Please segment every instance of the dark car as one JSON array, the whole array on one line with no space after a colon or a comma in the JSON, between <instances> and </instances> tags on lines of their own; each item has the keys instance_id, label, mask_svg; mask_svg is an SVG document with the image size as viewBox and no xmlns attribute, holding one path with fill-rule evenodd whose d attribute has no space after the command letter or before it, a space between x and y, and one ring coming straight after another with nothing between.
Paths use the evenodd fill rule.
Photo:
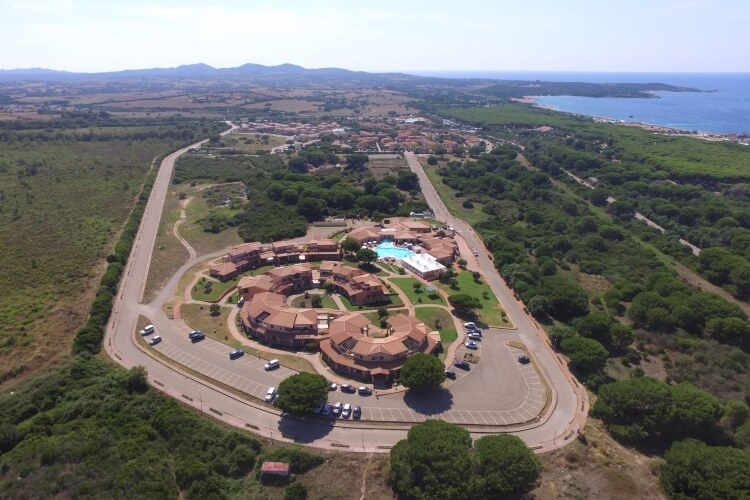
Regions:
<instances>
[{"instance_id":1,"label":"dark car","mask_svg":"<svg viewBox=\"0 0 750 500\"><path fill-rule=\"evenodd\" d=\"M199 331L195 330L189 333L189 338L193 343L198 342L204 339L205 339L205 334Z\"/></svg>"},{"instance_id":2,"label":"dark car","mask_svg":"<svg viewBox=\"0 0 750 500\"><path fill-rule=\"evenodd\" d=\"M349 384L342 384L340 387L341 391L347 393L354 393L358 390L355 387Z\"/></svg>"},{"instance_id":3,"label":"dark car","mask_svg":"<svg viewBox=\"0 0 750 500\"><path fill-rule=\"evenodd\" d=\"M245 355L244 351L237 349L233 349L229 354L229 358L232 360L236 359Z\"/></svg>"},{"instance_id":4,"label":"dark car","mask_svg":"<svg viewBox=\"0 0 750 500\"><path fill-rule=\"evenodd\" d=\"M456 378L456 373L454 370L450 369L446 369L444 373L445 373L446 378L453 379L455 380Z\"/></svg>"},{"instance_id":5,"label":"dark car","mask_svg":"<svg viewBox=\"0 0 750 500\"><path fill-rule=\"evenodd\" d=\"M360 406L354 406L352 410L352 418L355 419L360 419L362 411Z\"/></svg>"},{"instance_id":6,"label":"dark car","mask_svg":"<svg viewBox=\"0 0 750 500\"><path fill-rule=\"evenodd\" d=\"M529 357L525 355L522 355L518 357L518 359L519 363L523 364L527 364L531 362L530 361Z\"/></svg>"},{"instance_id":7,"label":"dark car","mask_svg":"<svg viewBox=\"0 0 750 500\"><path fill-rule=\"evenodd\" d=\"M470 363L464 360L460 360L458 359L454 361L454 366L465 370L470 370Z\"/></svg>"},{"instance_id":8,"label":"dark car","mask_svg":"<svg viewBox=\"0 0 750 500\"><path fill-rule=\"evenodd\" d=\"M368 396L372 394L372 389L369 389L371 388L364 386L362 386L358 388L359 395Z\"/></svg>"}]
</instances>

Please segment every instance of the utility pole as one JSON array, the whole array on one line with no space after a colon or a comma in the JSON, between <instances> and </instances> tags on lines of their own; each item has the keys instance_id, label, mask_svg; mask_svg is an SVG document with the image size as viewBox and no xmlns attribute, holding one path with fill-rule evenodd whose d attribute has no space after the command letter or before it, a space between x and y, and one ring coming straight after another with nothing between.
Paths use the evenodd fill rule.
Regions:
<instances>
[{"instance_id":1,"label":"utility pole","mask_svg":"<svg viewBox=\"0 0 750 500\"><path fill-rule=\"evenodd\" d=\"M201 414L203 414L203 410L202 395L200 390L198 390L200 403L200 408Z\"/></svg>"}]
</instances>

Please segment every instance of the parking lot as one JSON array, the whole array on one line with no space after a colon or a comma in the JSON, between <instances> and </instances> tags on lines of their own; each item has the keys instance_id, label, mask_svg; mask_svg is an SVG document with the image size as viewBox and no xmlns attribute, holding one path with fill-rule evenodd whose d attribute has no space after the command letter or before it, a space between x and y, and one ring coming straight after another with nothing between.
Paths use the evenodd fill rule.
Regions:
<instances>
[{"instance_id":1,"label":"parking lot","mask_svg":"<svg viewBox=\"0 0 750 500\"><path fill-rule=\"evenodd\" d=\"M456 380L449 380L443 389L434 394L413 394L402 392L386 395L364 395L330 391L328 400L332 405L335 401L362 407L362 420L389 422L420 422L430 418L439 418L452 423L479 425L511 425L530 421L537 417L546 404L546 391L533 363L521 364L517 360L525 352L507 344L510 334L504 330L485 330L477 350L470 351L479 354L480 360L467 371L455 367ZM247 354L234 360L229 359L230 346L209 338L192 344L186 336L167 335L163 342L152 348L181 364L205 376L262 400L269 387L278 387L280 382L296 372L283 366L271 371L264 371L265 359ZM459 347L459 356L465 347ZM351 382L355 387L361 384Z\"/></svg>"},{"instance_id":2,"label":"parking lot","mask_svg":"<svg viewBox=\"0 0 750 500\"><path fill-rule=\"evenodd\" d=\"M247 354L234 360L229 360L229 353L232 348L224 344L209 338L193 344L186 338L184 344L171 337L153 348L184 366L212 379L262 400L270 386L277 387L280 382L296 372L282 366L272 371L265 371L264 366L267 360Z\"/></svg>"}]
</instances>

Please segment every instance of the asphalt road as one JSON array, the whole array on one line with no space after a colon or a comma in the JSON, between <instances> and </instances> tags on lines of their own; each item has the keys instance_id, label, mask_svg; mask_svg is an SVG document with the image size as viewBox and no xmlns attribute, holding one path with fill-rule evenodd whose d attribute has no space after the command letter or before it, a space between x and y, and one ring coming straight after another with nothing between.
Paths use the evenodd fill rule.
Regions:
<instances>
[{"instance_id":1,"label":"asphalt road","mask_svg":"<svg viewBox=\"0 0 750 500\"><path fill-rule=\"evenodd\" d=\"M246 401L225 388L208 382L195 373L200 373L253 396L262 397L269 386L275 386L292 372L285 368L270 372L262 370L262 361L248 355L232 362L228 357L228 347L209 338L193 345L187 338L188 327L181 321L168 320L160 305L172 295L182 272L207 256L200 256L186 263L150 305L141 302L162 210L176 159L190 148L184 148L166 157L160 167L124 275L105 337L105 350L124 367L140 365L147 369L150 383L157 389L213 417L275 439L289 440L321 447L383 452L405 436L410 423L436 417L467 425L474 436L503 431L499 426L530 420L546 402L543 385L535 368L540 369L553 388L549 403L551 410L543 419L515 427L517 434L535 449L544 450L562 445L585 420L587 401L578 401L576 392L555 357L503 283L485 252L480 250L479 260L488 282L499 298L518 331L487 332L480 348L481 362L469 373L461 376L447 388L425 397L416 398L407 393L378 397L331 393L330 400L360 405L363 409L363 421L305 421L283 418L274 408L254 400ZM461 231L472 248L484 248L462 222L450 216L412 155L407 154L407 161L420 177L425 195L438 216ZM136 333L139 315L146 316L165 340L155 347L146 346ZM530 349L534 364L521 366L515 360L517 353L505 341L516 338L525 342ZM153 349L191 369L181 369L155 355ZM381 420L374 423L366 419Z\"/></svg>"}]
</instances>

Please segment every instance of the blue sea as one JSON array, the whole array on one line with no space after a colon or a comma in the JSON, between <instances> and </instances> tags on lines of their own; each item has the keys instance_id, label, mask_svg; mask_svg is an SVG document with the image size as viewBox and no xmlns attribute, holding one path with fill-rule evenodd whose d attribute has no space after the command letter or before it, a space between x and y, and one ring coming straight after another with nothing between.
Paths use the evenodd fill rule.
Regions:
<instances>
[{"instance_id":1,"label":"blue sea","mask_svg":"<svg viewBox=\"0 0 750 500\"><path fill-rule=\"evenodd\" d=\"M436 72L413 72L419 75L452 78L488 78L510 80L530 80L603 83L662 83L685 87L689 87L711 92L653 92L658 98L643 99L625 98L595 98L568 96L547 96L536 99L539 104L563 111L598 117L651 124L692 131L722 133L750 134L750 73L595 73L573 72Z\"/></svg>"}]
</instances>

